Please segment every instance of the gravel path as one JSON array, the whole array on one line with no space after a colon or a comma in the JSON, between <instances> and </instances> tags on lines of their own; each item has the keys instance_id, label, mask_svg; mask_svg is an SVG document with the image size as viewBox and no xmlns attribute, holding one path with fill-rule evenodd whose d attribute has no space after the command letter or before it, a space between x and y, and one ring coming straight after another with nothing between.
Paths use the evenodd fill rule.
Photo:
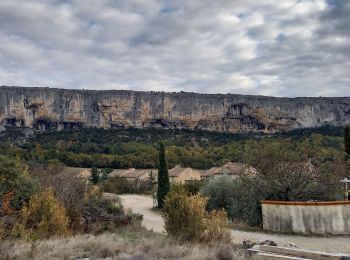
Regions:
<instances>
[{"instance_id":1,"label":"gravel path","mask_svg":"<svg viewBox=\"0 0 350 260\"><path fill-rule=\"evenodd\" d=\"M160 233L164 232L164 223L163 219L159 213L152 210L153 206L153 200L150 196L136 195L119 195L125 208L130 208L133 212L142 214L143 216L143 221L142 225L147 229L156 232Z\"/></svg>"},{"instance_id":2,"label":"gravel path","mask_svg":"<svg viewBox=\"0 0 350 260\"><path fill-rule=\"evenodd\" d=\"M269 239L274 241L280 245L286 245L292 243L296 245L300 248L311 250L338 253L343 253L350 254L350 237L339 236L325 237L311 237L292 235L287 235L273 234L258 232L247 232L236 230L231 230L233 243L241 244L243 240L247 239L252 241ZM136 195L119 195L125 208L129 208L136 212L144 215L143 226L150 230L161 233L164 232L164 222L160 214L152 210L153 204L152 198L148 196Z\"/></svg>"}]
</instances>

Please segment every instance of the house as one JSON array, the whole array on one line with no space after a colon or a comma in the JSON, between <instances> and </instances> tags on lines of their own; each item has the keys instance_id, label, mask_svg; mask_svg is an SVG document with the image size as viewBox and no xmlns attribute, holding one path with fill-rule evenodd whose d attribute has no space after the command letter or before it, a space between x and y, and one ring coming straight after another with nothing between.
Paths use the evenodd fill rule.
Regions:
<instances>
[{"instance_id":1,"label":"house","mask_svg":"<svg viewBox=\"0 0 350 260\"><path fill-rule=\"evenodd\" d=\"M110 177L111 177L115 176L124 178L129 181L142 180L144 180L150 177L151 175L152 174L156 180L158 172L158 170L156 169L140 169L130 168L128 169L117 169L110 173Z\"/></svg>"},{"instance_id":2,"label":"house","mask_svg":"<svg viewBox=\"0 0 350 260\"><path fill-rule=\"evenodd\" d=\"M216 175L220 171L220 167L213 167L208 170L206 170L202 171L201 176L201 180L205 180L210 178Z\"/></svg>"},{"instance_id":3,"label":"house","mask_svg":"<svg viewBox=\"0 0 350 260\"><path fill-rule=\"evenodd\" d=\"M229 162L227 163L221 167L213 167L203 173L202 174L202 180L204 180L214 176L220 175L224 175L226 174L232 176L234 179L242 174L247 174L254 173L256 170L252 167L250 167L242 163L230 162Z\"/></svg>"},{"instance_id":4,"label":"house","mask_svg":"<svg viewBox=\"0 0 350 260\"><path fill-rule=\"evenodd\" d=\"M201 172L197 170L190 168L183 168L179 166L177 166L169 170L169 178L171 183L178 183L183 184L190 181L200 181L201 179Z\"/></svg>"}]
</instances>

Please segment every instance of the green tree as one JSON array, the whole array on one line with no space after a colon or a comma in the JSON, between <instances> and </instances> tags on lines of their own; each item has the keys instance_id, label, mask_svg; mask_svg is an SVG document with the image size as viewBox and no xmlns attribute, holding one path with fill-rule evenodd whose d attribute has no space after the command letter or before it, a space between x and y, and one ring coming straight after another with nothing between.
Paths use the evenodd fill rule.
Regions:
<instances>
[{"instance_id":1,"label":"green tree","mask_svg":"<svg viewBox=\"0 0 350 260\"><path fill-rule=\"evenodd\" d=\"M14 210L20 210L24 203L29 201L30 197L36 193L38 189L36 182L32 180L27 170L28 166L23 164L18 161L12 160L4 156L0 156L0 212L3 199L6 197L6 194L12 194L9 204L10 208Z\"/></svg>"},{"instance_id":2,"label":"green tree","mask_svg":"<svg viewBox=\"0 0 350 260\"><path fill-rule=\"evenodd\" d=\"M102 182L107 180L109 175L109 174L113 172L113 169L109 168L104 168L101 172L101 178L100 178Z\"/></svg>"},{"instance_id":3,"label":"green tree","mask_svg":"<svg viewBox=\"0 0 350 260\"><path fill-rule=\"evenodd\" d=\"M345 145L345 151L349 156L350 154L350 126L346 126L345 129L344 139Z\"/></svg>"},{"instance_id":4,"label":"green tree","mask_svg":"<svg viewBox=\"0 0 350 260\"><path fill-rule=\"evenodd\" d=\"M100 175L99 171L96 166L93 166L91 169L91 174L89 180L94 184L98 184L100 181Z\"/></svg>"},{"instance_id":5,"label":"green tree","mask_svg":"<svg viewBox=\"0 0 350 260\"><path fill-rule=\"evenodd\" d=\"M159 208L163 208L164 202L164 200L170 189L170 183L169 179L168 170L165 152L165 147L163 142L160 142L159 147L159 152L158 173L158 190L157 194L158 206Z\"/></svg>"}]
</instances>

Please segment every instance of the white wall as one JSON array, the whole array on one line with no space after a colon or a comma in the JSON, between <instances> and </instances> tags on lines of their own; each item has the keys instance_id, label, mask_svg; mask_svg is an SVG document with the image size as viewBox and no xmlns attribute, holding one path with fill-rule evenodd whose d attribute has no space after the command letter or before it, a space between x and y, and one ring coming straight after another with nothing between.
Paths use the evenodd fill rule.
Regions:
<instances>
[{"instance_id":1,"label":"white wall","mask_svg":"<svg viewBox=\"0 0 350 260\"><path fill-rule=\"evenodd\" d=\"M267 202L262 201L263 227L266 230L277 232L289 232L309 234L313 233L322 234L350 234L350 202L276 202L269 201Z\"/></svg>"}]
</instances>

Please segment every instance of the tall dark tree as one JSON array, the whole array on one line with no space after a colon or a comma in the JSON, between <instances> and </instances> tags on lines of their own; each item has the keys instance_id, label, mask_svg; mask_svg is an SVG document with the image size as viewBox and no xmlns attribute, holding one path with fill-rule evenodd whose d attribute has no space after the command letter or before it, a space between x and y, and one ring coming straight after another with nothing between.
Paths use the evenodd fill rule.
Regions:
<instances>
[{"instance_id":1,"label":"tall dark tree","mask_svg":"<svg viewBox=\"0 0 350 260\"><path fill-rule=\"evenodd\" d=\"M163 207L164 200L170 189L170 184L168 172L168 168L166 158L165 151L165 147L163 142L160 142L159 147L159 151L158 172L158 191L157 193L158 207L161 208Z\"/></svg>"},{"instance_id":2,"label":"tall dark tree","mask_svg":"<svg viewBox=\"0 0 350 260\"><path fill-rule=\"evenodd\" d=\"M350 126L346 126L345 129L344 139L345 145L345 151L350 157Z\"/></svg>"},{"instance_id":3,"label":"tall dark tree","mask_svg":"<svg viewBox=\"0 0 350 260\"><path fill-rule=\"evenodd\" d=\"M100 181L100 175L99 171L96 166L93 166L91 169L91 174L89 180L94 184L98 184Z\"/></svg>"}]
</instances>

